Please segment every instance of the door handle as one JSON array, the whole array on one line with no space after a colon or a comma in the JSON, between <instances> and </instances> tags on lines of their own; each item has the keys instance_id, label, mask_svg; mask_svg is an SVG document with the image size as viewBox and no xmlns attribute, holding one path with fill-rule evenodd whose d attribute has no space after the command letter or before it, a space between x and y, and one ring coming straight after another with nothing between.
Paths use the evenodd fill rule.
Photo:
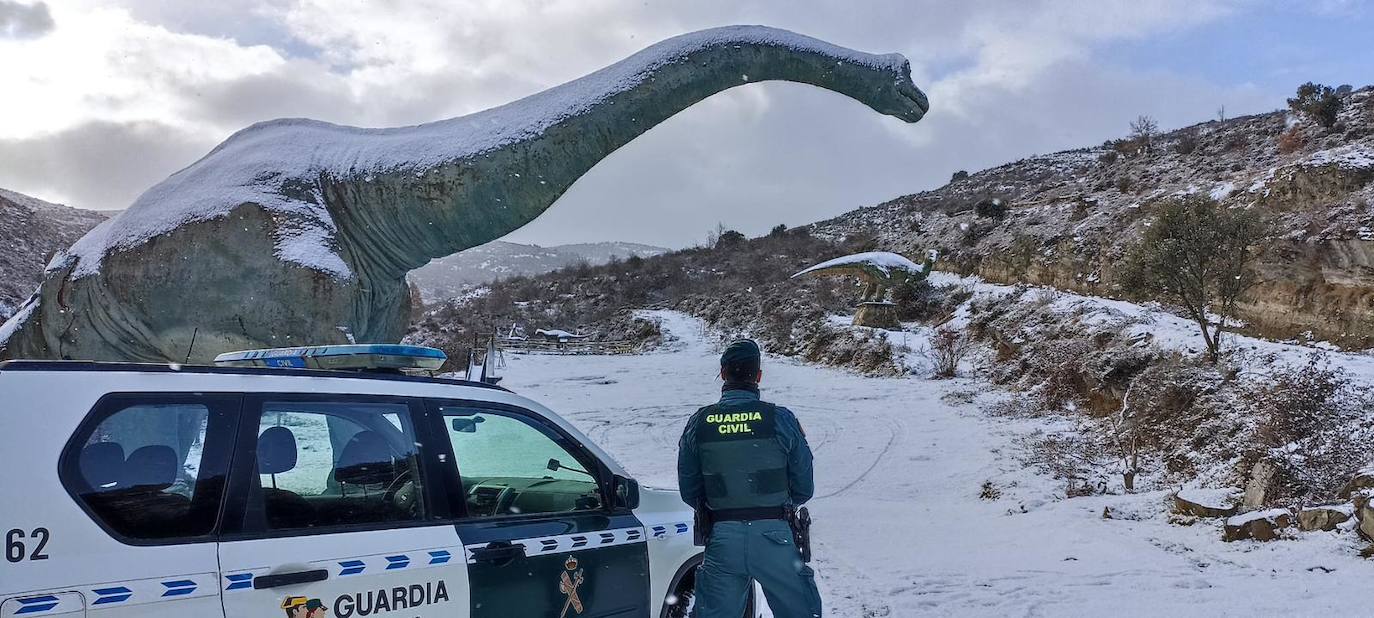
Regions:
<instances>
[{"instance_id":1,"label":"door handle","mask_svg":"<svg viewBox=\"0 0 1374 618\"><path fill-rule=\"evenodd\" d=\"M329 573L327 569L314 570L258 576L253 579L253 589L263 589L328 580Z\"/></svg>"},{"instance_id":2,"label":"door handle","mask_svg":"<svg viewBox=\"0 0 1374 618\"><path fill-rule=\"evenodd\" d=\"M482 548L478 548L471 550L473 560L477 562L490 563L500 566L510 563L517 559L526 557L525 547L521 544L513 544L507 541L495 541Z\"/></svg>"}]
</instances>

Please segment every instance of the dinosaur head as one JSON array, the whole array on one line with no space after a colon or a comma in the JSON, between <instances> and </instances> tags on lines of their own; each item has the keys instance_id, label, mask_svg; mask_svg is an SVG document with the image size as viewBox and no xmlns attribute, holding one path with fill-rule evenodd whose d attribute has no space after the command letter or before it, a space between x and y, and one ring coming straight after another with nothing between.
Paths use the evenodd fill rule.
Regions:
<instances>
[{"instance_id":1,"label":"dinosaur head","mask_svg":"<svg viewBox=\"0 0 1374 618\"><path fill-rule=\"evenodd\" d=\"M886 67L867 69L879 73L868 81L878 85L873 91L859 97L866 104L877 112L895 117L909 123L914 123L922 119L929 108L928 98L912 81L910 63L899 55L891 54L901 60Z\"/></svg>"}]
</instances>

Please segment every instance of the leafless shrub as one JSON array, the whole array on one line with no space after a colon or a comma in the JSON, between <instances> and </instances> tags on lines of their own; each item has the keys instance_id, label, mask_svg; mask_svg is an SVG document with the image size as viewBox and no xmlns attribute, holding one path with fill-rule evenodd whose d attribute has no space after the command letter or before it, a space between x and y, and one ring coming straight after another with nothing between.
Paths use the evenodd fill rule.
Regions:
<instances>
[{"instance_id":1,"label":"leafless shrub","mask_svg":"<svg viewBox=\"0 0 1374 618\"><path fill-rule=\"evenodd\" d=\"M935 331L925 354L933 365L933 377L940 378L951 378L957 375L958 367L960 363L972 349L972 341L964 332L947 327L943 327Z\"/></svg>"},{"instance_id":2,"label":"leafless shrub","mask_svg":"<svg viewBox=\"0 0 1374 618\"><path fill-rule=\"evenodd\" d=\"M1296 126L1284 132L1280 137L1277 143L1278 151L1282 154L1290 154L1302 149L1305 145L1305 139Z\"/></svg>"},{"instance_id":3,"label":"leafless shrub","mask_svg":"<svg viewBox=\"0 0 1374 618\"><path fill-rule=\"evenodd\" d=\"M1199 142L1196 132L1190 130L1182 133L1173 146L1174 152L1181 155L1187 155L1191 154L1197 150Z\"/></svg>"},{"instance_id":4,"label":"leafless shrub","mask_svg":"<svg viewBox=\"0 0 1374 618\"><path fill-rule=\"evenodd\" d=\"M954 390L941 395L941 401L953 405L967 405L973 403L977 395L976 391L968 390Z\"/></svg>"},{"instance_id":5,"label":"leafless shrub","mask_svg":"<svg viewBox=\"0 0 1374 618\"><path fill-rule=\"evenodd\" d=\"M1248 464L1267 459L1277 469L1274 501L1327 500L1333 498L1354 471L1367 464L1374 445L1374 422L1362 413L1371 403L1368 396L1353 385L1348 374L1330 365L1321 354L1312 354L1304 365L1278 368L1260 383L1250 387L1243 396L1258 417L1254 448L1246 457Z\"/></svg>"},{"instance_id":6,"label":"leafless shrub","mask_svg":"<svg viewBox=\"0 0 1374 618\"><path fill-rule=\"evenodd\" d=\"M1034 370L1042 380L1039 392L1041 405L1051 410L1057 410L1069 407L1074 407L1086 401L1086 391L1090 388L1083 370L1083 363L1093 348L1091 340L1085 336L1056 340L1052 345L1037 346L1035 363L1039 368Z\"/></svg>"},{"instance_id":7,"label":"leafless shrub","mask_svg":"<svg viewBox=\"0 0 1374 618\"><path fill-rule=\"evenodd\" d=\"M1158 124L1150 115L1140 115L1135 120L1130 123L1130 139L1136 143L1141 151L1148 154L1153 151L1153 143L1154 139L1158 134Z\"/></svg>"},{"instance_id":8,"label":"leafless shrub","mask_svg":"<svg viewBox=\"0 0 1374 618\"><path fill-rule=\"evenodd\" d=\"M1000 499L1002 495L1001 490L990 480L985 480L980 488L979 498L983 500L992 501Z\"/></svg>"},{"instance_id":9,"label":"leafless shrub","mask_svg":"<svg viewBox=\"0 0 1374 618\"><path fill-rule=\"evenodd\" d=\"M1035 401L1028 397L1012 397L989 405L986 409L988 415L994 417L1023 418L1032 418L1044 416L1046 411Z\"/></svg>"},{"instance_id":10,"label":"leafless shrub","mask_svg":"<svg viewBox=\"0 0 1374 618\"><path fill-rule=\"evenodd\" d=\"M1104 468L1104 454L1100 445L1081 433L1037 433L1021 439L1021 459L1023 463L1034 468L1041 473L1066 482L1066 497L1086 496L1105 492L1107 483L1101 472Z\"/></svg>"}]
</instances>

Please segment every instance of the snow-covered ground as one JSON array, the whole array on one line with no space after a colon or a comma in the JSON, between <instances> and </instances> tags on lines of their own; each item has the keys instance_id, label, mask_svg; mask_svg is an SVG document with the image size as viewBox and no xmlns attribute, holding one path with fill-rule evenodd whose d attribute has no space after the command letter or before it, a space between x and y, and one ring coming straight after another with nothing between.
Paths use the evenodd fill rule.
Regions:
<instances>
[{"instance_id":1,"label":"snow-covered ground","mask_svg":"<svg viewBox=\"0 0 1374 618\"><path fill-rule=\"evenodd\" d=\"M776 358L765 360L764 396L796 411L817 455L817 496L813 502L816 567L829 615L849 617L948 615L1078 616L1197 615L1223 616L1359 614L1366 605L1374 564L1357 558L1354 534L1304 533L1300 540L1223 543L1217 521L1185 527L1168 524L1165 512L1166 492L1060 499L1062 486L1025 468L1017 461L1015 439L1055 421L989 417L982 410L1006 395L972 379L871 378ZM717 345L696 321L676 313L659 313L665 328L680 339L667 349L639 356L507 356L506 386L549 405L577 424L648 486L674 487L677 438L690 413L717 397ZM1002 490L997 499L979 498L985 480Z\"/></svg>"}]
</instances>

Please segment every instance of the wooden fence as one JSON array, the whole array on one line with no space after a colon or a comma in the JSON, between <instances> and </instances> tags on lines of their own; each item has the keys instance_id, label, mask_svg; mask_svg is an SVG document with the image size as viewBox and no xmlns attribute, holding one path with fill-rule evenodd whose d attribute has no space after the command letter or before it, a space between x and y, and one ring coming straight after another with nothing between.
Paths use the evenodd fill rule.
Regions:
<instances>
[{"instance_id":1,"label":"wooden fence","mask_svg":"<svg viewBox=\"0 0 1374 618\"><path fill-rule=\"evenodd\" d=\"M635 343L623 341L597 342L578 340L562 342L543 340L502 340L497 341L497 347L501 350L516 353L588 355L630 354L636 351Z\"/></svg>"}]
</instances>

